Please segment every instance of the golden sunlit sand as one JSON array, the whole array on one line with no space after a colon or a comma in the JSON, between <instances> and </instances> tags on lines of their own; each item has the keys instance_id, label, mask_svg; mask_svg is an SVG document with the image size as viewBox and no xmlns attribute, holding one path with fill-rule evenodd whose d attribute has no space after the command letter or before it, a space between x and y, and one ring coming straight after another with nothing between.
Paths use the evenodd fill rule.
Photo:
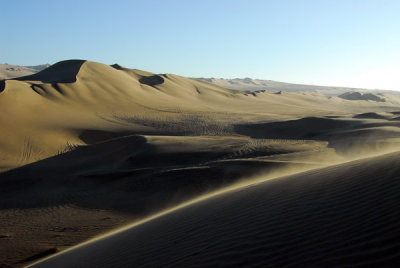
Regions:
<instances>
[{"instance_id":1,"label":"golden sunlit sand","mask_svg":"<svg viewBox=\"0 0 400 268\"><path fill-rule=\"evenodd\" d=\"M20 267L34 263L38 267L145 267L240 266L251 265L280 267L293 264L322 267L338 265L385 264L396 258L398 205L398 151L400 144L400 99L392 94L337 96L296 92L241 91L230 89L202 80L188 78L172 74L157 74L82 60L70 60L57 63L36 74L2 81L0 91L0 218L0 265Z\"/></svg>"}]
</instances>

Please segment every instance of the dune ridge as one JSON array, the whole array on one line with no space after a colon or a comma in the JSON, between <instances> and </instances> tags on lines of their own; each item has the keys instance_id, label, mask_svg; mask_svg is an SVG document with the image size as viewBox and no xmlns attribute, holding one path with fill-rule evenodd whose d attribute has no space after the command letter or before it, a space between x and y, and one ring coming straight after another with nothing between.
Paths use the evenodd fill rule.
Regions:
<instances>
[{"instance_id":1,"label":"dune ridge","mask_svg":"<svg viewBox=\"0 0 400 268\"><path fill-rule=\"evenodd\" d=\"M312 266L356 266L393 264L399 261L397 237L393 231L398 229L395 220L399 216L396 207L400 200L397 194L399 185L398 180L399 152L391 154L347 163L298 174L237 189L203 199L160 215L145 222L79 246L38 263L31 267L51 267L57 265L68 267L76 265L113 267L135 263L138 267L147 266L212 266L253 265L260 266L281 267L294 264ZM157 258L152 257L157 251Z\"/></svg>"},{"instance_id":2,"label":"dune ridge","mask_svg":"<svg viewBox=\"0 0 400 268\"><path fill-rule=\"evenodd\" d=\"M213 121L229 129L234 124L262 121L277 121L309 116L343 115L354 113L370 112L395 111L400 102L388 102L384 105L359 101L357 102L319 96L290 93L279 95L263 92L252 95L224 88L205 82L169 74L157 75L142 71L119 68L82 60L72 60L58 63L36 74L4 82L0 98L1 110L0 121L5 131L0 134L0 156L3 160L0 167L3 171L55 155L66 148L66 143L84 145L79 137L82 132L89 130L143 134L159 133L164 131L166 127L156 127L143 124L143 120L150 122L159 121L166 126L170 120L181 121L182 114L194 122L190 123L189 129L197 121ZM120 118L133 118L130 120L121 122ZM31 151L28 155L23 151Z\"/></svg>"},{"instance_id":3,"label":"dune ridge","mask_svg":"<svg viewBox=\"0 0 400 268\"><path fill-rule=\"evenodd\" d=\"M400 143L399 134L399 121L400 101L394 97L386 98L385 102L350 100L314 94L283 92L277 94L264 91L237 91L206 82L170 74L159 74L128 68L115 64L111 66L83 60L71 60L58 63L36 74L4 81L0 95L0 210L0 265L21 267L54 252L59 252L127 225L142 222L149 218L173 209L200 198L207 202L209 195L270 178L275 178L346 162L398 151ZM396 170L395 162L389 161L386 170ZM279 192L286 191L283 185L290 180L284 178ZM266 200L276 195L266 191ZM332 168L332 174L340 173L340 168ZM368 169L374 162L363 161ZM316 171L320 177L325 179L325 173ZM351 176L353 171L345 167Z\"/></svg>"}]
</instances>

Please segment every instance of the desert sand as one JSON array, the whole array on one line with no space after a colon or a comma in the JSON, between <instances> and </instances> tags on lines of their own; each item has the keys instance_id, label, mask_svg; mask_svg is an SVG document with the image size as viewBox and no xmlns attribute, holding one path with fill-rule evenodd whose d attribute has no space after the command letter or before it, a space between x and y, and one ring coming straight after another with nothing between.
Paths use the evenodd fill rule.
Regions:
<instances>
[{"instance_id":1,"label":"desert sand","mask_svg":"<svg viewBox=\"0 0 400 268\"><path fill-rule=\"evenodd\" d=\"M110 235L77 247L39 263L32 267L127 267L131 265L138 267L195 267L199 266L216 267L240 267L244 266L267 267L390 267L399 262L399 245L398 220L400 216L399 182L398 177L400 166L399 153L386 155L315 170L244 187L210 197Z\"/></svg>"},{"instance_id":2,"label":"desert sand","mask_svg":"<svg viewBox=\"0 0 400 268\"><path fill-rule=\"evenodd\" d=\"M21 66L6 64L0 64L0 80L4 79L8 79L15 78L23 76L30 75L34 74L50 66L49 64L45 64L34 66Z\"/></svg>"},{"instance_id":3,"label":"desert sand","mask_svg":"<svg viewBox=\"0 0 400 268\"><path fill-rule=\"evenodd\" d=\"M366 264L375 261L377 265L393 261L397 244L387 236L399 231L395 224L398 180L398 153L400 142L400 98L389 94L380 95L380 100L372 98L346 99L331 94L291 92L240 91L219 86L202 80L187 78L172 74L160 74L82 60L70 60L55 64L37 74L0 81L0 266L18 267L36 263L37 267L206 266L270 265L275 266L293 265L324 266Z\"/></svg>"},{"instance_id":4,"label":"desert sand","mask_svg":"<svg viewBox=\"0 0 400 268\"><path fill-rule=\"evenodd\" d=\"M204 81L227 88L244 91L252 92L257 91L278 92L282 91L285 92L289 92L313 94L322 94L328 96L338 96L344 94L364 93L377 95L379 96L388 94L400 97L400 93L399 91L375 89L351 88L347 87L311 85L297 84L282 82L271 80L265 80L249 78L236 78L232 79L220 78L197 78L200 80Z\"/></svg>"}]
</instances>

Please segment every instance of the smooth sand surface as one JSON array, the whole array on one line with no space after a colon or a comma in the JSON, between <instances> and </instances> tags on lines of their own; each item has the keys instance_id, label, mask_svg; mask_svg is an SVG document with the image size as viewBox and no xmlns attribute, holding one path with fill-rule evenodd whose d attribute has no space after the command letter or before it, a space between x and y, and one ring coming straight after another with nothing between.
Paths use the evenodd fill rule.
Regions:
<instances>
[{"instance_id":1,"label":"smooth sand surface","mask_svg":"<svg viewBox=\"0 0 400 268\"><path fill-rule=\"evenodd\" d=\"M274 94L265 92L249 94L224 88L211 84L170 74L156 75L146 72L79 60L72 60L58 63L36 74L15 80L5 80L0 97L0 121L2 128L0 135L0 170L4 171L56 155L69 149L71 145L81 145L88 144L79 137L87 131L106 131L114 133L181 135L232 135L232 128L240 124L251 124L258 121L269 122L303 118L312 116L345 115L367 112L396 111L400 101L395 97L384 103L369 101L349 101L334 97L293 93Z\"/></svg>"},{"instance_id":2,"label":"smooth sand surface","mask_svg":"<svg viewBox=\"0 0 400 268\"><path fill-rule=\"evenodd\" d=\"M236 91L205 82L170 74L155 74L144 71L80 60L72 60L57 63L36 74L3 81L0 86L0 266L20 267L127 225L133 224L195 199L226 189L343 163L358 159L398 151L400 140L400 102L397 97L385 95L385 103L369 100L350 100L318 94L253 92ZM283 179L278 190L287 196L296 195L296 200L301 201L290 179ZM312 181L322 182L327 176L344 177L340 167L332 168L331 175L318 170ZM264 196L266 203L278 196L260 184L261 189L253 192ZM227 211L233 210L238 198L234 192L227 194ZM385 168L388 172L381 176L395 175L396 165L391 159ZM375 172L373 159L359 163L369 172ZM364 170L360 167L354 170L346 168L351 179ZM147 256L136 243L134 247L141 253L144 267ZM298 188L303 192L304 202L308 200L306 192L315 188ZM299 222L306 220L301 212L294 211ZM212 207L217 207L215 201L204 201ZM234 254L237 249L232 249L226 254ZM148 239L154 247L159 243ZM383 165L380 159L376 171ZM335 197L328 202L337 202Z\"/></svg>"},{"instance_id":3,"label":"smooth sand surface","mask_svg":"<svg viewBox=\"0 0 400 268\"><path fill-rule=\"evenodd\" d=\"M382 156L329 167L244 187L197 202L141 224L73 249L32 266L35 267L200 267L350 267L394 267L400 263L399 225L400 185L399 177L400 167L400 153L395 153Z\"/></svg>"}]
</instances>

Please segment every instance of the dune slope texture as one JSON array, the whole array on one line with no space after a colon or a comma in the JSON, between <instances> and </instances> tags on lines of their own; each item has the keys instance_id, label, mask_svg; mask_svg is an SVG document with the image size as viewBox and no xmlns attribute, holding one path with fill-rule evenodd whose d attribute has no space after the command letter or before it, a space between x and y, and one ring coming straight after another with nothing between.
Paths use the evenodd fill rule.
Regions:
<instances>
[{"instance_id":1,"label":"dune slope texture","mask_svg":"<svg viewBox=\"0 0 400 268\"><path fill-rule=\"evenodd\" d=\"M389 94L378 95L386 100L381 102L363 98L347 100L340 97L282 91L278 94L265 91L237 91L203 81L170 74L157 74L123 67L117 64L111 66L83 60L70 60L57 63L35 74L0 81L0 266L21 267L127 225L139 222L196 199L231 188L340 164L359 159L397 152L400 147L400 99ZM310 201L326 197L326 211L333 211L340 193L348 190L337 186L327 189L322 187L325 183L334 184L339 177L348 182L347 187L366 181L361 191L366 194L376 189L376 185L368 182L374 177L364 178L362 164L369 173L382 170L382 180L395 181L397 164L391 155L386 164L378 158L358 163L356 169L347 168L350 164L312 173L312 180L303 174L297 179L276 179L271 185L280 185L274 193L261 183L247 190L226 194L226 215L220 219L229 221L236 204L238 218L257 208L247 199L258 195L265 196L255 203L267 211L247 224L262 227L265 215L274 220L267 224L272 229L263 231L274 241L274 236L281 238L274 230L281 227L293 236L282 242L312 239L306 235L310 228L316 228L316 232L324 232L316 226L306 227L300 223L308 220L315 226L320 219L322 226L327 219L333 222L332 215L306 215L321 208ZM297 221L296 228L305 228L306 233L294 236L286 219ZM138 244L132 244L142 265L146 266L147 256ZM242 249L231 248L218 257L220 249L214 248L215 264L223 257ZM169 254L166 250L159 264L178 263L177 256L166 259ZM221 228L233 233L242 234L233 222ZM299 252L287 259L294 265L305 256ZM391 229L392 224L383 218L374 222ZM222 196L203 203L218 208L216 200L225 200ZM278 265L263 249L260 257ZM356 207L351 198L344 196L350 205L361 211L365 206ZM203 261L196 264L214 263L214 257L208 256ZM156 248L158 243L151 238L146 247ZM214 233L221 229L212 222L207 222L207 228L216 228ZM337 206L339 219L348 213ZM331 241L332 252L337 252L332 247L342 247L339 242ZM321 196L315 192L314 182L321 187ZM195 221L209 221L199 213ZM246 199L242 205L234 203L242 197ZM170 238L183 235L178 232L172 232ZM205 240L198 245L213 244L210 240ZM349 227L340 227L337 232L345 232ZM319 243L310 242L308 251ZM149 222L136 228L144 228L153 224ZM264 204L277 201L267 209ZM286 212L285 218L273 218ZM382 211L388 210L389 206L386 202ZM186 222L184 228L190 228L191 222ZM359 197L363 203L369 198ZM378 195L384 198L386 191ZM202 229L194 234L201 235ZM318 233L322 240L326 237Z\"/></svg>"},{"instance_id":2,"label":"dune slope texture","mask_svg":"<svg viewBox=\"0 0 400 268\"><path fill-rule=\"evenodd\" d=\"M353 113L384 111L394 111L399 104L399 100L394 96L384 104L365 101L349 101L334 97L330 98L322 95L317 96L293 93L275 94L264 92L248 94L243 92L226 89L212 84L169 74L157 75L142 71L126 69L120 66L117 68L97 63L78 60L71 60L58 63L36 74L12 80L3 81L0 103L1 110L0 119L3 130L0 134L0 169L6 170L56 155L69 149L71 145L83 145L91 142L81 138L88 131L107 131L112 133L186 135L232 135L232 126L242 123L250 124L256 121L279 121L310 116L345 115ZM93 138L99 142L103 138Z\"/></svg>"},{"instance_id":3,"label":"dune slope texture","mask_svg":"<svg viewBox=\"0 0 400 268\"><path fill-rule=\"evenodd\" d=\"M199 266L216 267L239 267L247 266L270 267L290 267L294 266L309 267L388 267L400 263L399 225L398 227L400 198L399 193L400 153L387 155L330 167L261 183L206 199L126 230L71 250L36 265L33 267L119 267L133 265L137 267L195 267Z\"/></svg>"}]
</instances>

